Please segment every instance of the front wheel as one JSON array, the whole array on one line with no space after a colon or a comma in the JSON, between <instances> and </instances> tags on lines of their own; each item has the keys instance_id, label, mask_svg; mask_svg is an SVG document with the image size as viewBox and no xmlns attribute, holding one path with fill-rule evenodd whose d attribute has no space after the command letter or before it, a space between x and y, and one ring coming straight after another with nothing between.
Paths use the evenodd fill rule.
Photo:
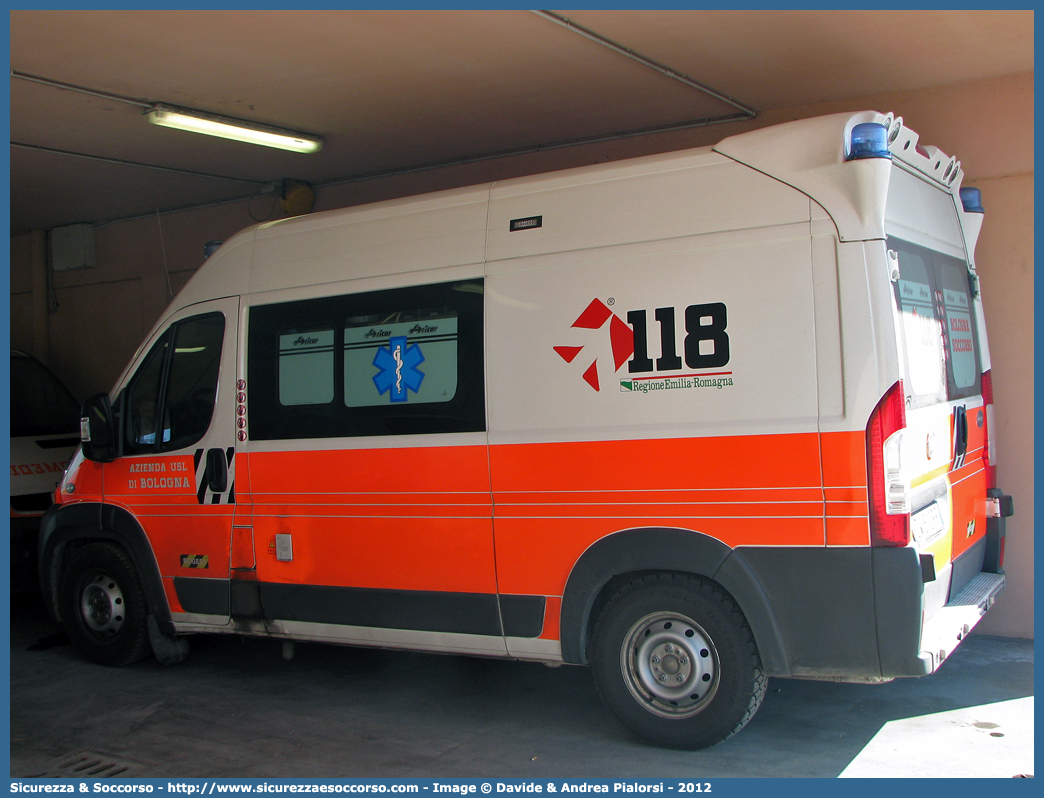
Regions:
<instances>
[{"instance_id":1,"label":"front wheel","mask_svg":"<svg viewBox=\"0 0 1044 798\"><path fill-rule=\"evenodd\" d=\"M122 549L111 543L100 542L87 545L72 554L60 584L60 601L64 625L71 640L87 658L103 664L116 666L129 664L144 658L149 653L145 594L133 564Z\"/></svg>"},{"instance_id":2,"label":"front wheel","mask_svg":"<svg viewBox=\"0 0 1044 798\"><path fill-rule=\"evenodd\" d=\"M599 617L594 634L593 669L602 698L622 723L643 739L657 745L691 750L711 746L739 731L755 713L763 698L767 684L749 625L731 598L715 584L694 576L667 573L644 576L628 584L611 598Z\"/></svg>"}]
</instances>

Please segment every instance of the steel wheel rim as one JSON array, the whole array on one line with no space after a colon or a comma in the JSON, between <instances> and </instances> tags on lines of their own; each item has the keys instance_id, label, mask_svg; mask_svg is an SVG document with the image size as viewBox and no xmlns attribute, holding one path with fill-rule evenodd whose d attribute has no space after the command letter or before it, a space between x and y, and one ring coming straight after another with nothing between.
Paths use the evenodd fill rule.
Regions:
<instances>
[{"instance_id":1,"label":"steel wheel rim","mask_svg":"<svg viewBox=\"0 0 1044 798\"><path fill-rule=\"evenodd\" d=\"M96 637L107 640L116 637L123 626L126 614L124 598L118 583L111 576L102 573L94 576L84 585L80 599L80 617L86 629Z\"/></svg>"},{"instance_id":2,"label":"steel wheel rim","mask_svg":"<svg viewBox=\"0 0 1044 798\"><path fill-rule=\"evenodd\" d=\"M699 713L711 702L718 687L720 676L719 658L709 635L691 619L678 613L660 612L645 616L634 624L627 633L621 651L621 667L626 685L633 696L651 712L667 718L685 718Z\"/></svg>"}]
</instances>

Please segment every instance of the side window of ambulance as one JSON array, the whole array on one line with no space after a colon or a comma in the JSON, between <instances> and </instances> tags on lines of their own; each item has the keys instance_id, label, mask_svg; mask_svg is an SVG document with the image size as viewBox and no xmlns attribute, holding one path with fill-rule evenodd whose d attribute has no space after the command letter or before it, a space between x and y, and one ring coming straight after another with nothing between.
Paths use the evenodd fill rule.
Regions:
<instances>
[{"instance_id":1,"label":"side window of ambulance","mask_svg":"<svg viewBox=\"0 0 1044 798\"><path fill-rule=\"evenodd\" d=\"M124 417L124 454L152 453L182 449L199 441L209 428L214 408L225 319L222 314L214 313L183 320L174 324L151 349L125 392Z\"/></svg>"},{"instance_id":2,"label":"side window of ambulance","mask_svg":"<svg viewBox=\"0 0 1044 798\"><path fill-rule=\"evenodd\" d=\"M473 280L251 307L248 338L249 434L253 440L390 435L484 431L485 415L482 339L483 281Z\"/></svg>"}]
</instances>

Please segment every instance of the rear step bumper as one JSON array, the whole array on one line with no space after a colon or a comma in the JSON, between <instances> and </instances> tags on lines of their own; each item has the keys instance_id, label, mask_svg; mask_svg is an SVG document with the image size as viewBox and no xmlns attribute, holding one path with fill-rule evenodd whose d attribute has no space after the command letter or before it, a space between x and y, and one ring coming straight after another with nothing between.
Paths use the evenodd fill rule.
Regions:
<instances>
[{"instance_id":1,"label":"rear step bumper","mask_svg":"<svg viewBox=\"0 0 1044 798\"><path fill-rule=\"evenodd\" d=\"M960 593L941 608L925 623L921 637L921 652L919 657L925 668L925 674L934 672L952 652L992 606L998 595L1004 591L1007 582L1004 574L981 572L967 583Z\"/></svg>"}]
</instances>

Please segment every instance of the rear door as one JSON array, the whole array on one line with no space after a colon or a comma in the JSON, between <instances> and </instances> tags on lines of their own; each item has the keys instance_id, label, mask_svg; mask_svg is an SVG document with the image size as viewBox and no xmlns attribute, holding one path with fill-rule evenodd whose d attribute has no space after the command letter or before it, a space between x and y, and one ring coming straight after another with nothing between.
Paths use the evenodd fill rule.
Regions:
<instances>
[{"instance_id":1,"label":"rear door","mask_svg":"<svg viewBox=\"0 0 1044 798\"><path fill-rule=\"evenodd\" d=\"M908 397L907 422L914 444L903 451L913 461L903 465L911 478L911 533L919 548L934 554L937 570L961 556L985 536L986 473L983 460L986 418L982 395L980 351L973 284L966 262L951 255L892 236L887 243L891 256L898 260L899 274L894 286L905 363L904 376Z\"/></svg>"}]
</instances>

